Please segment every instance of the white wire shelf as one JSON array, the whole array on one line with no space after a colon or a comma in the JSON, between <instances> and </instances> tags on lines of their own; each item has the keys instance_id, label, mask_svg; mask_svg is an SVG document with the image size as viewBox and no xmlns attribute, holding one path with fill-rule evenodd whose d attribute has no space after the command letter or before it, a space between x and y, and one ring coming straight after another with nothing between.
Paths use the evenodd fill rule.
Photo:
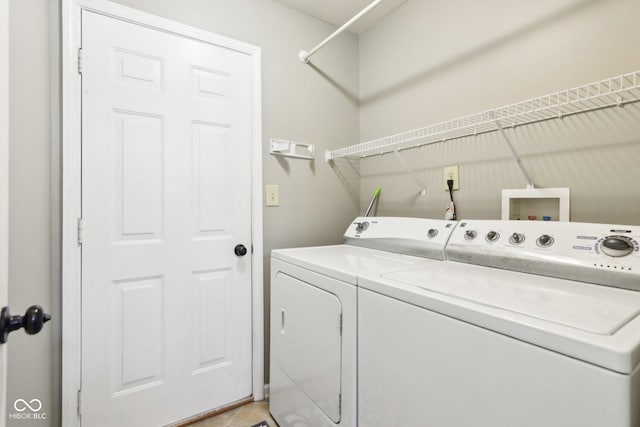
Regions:
<instances>
[{"instance_id":1,"label":"white wire shelf","mask_svg":"<svg viewBox=\"0 0 640 427\"><path fill-rule=\"evenodd\" d=\"M531 99L409 131L334 150L326 150L325 161L346 157L365 157L384 154L430 144L499 130L498 120L503 127L513 127L605 108L620 106L629 103L640 101L640 70Z\"/></svg>"}]
</instances>

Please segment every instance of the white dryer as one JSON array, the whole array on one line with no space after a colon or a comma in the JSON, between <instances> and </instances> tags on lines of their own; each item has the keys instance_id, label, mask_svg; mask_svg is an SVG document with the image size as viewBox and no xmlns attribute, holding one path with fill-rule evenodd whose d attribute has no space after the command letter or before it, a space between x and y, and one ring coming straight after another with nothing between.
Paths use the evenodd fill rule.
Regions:
<instances>
[{"instance_id":1,"label":"white dryer","mask_svg":"<svg viewBox=\"0 0 640 427\"><path fill-rule=\"evenodd\" d=\"M365 275L359 279L358 300L359 426L364 427L388 426L423 427L640 427L640 227L591 224L524 221L461 221L449 240L446 251L449 260L376 275Z\"/></svg>"},{"instance_id":2,"label":"white dryer","mask_svg":"<svg viewBox=\"0 0 640 427\"><path fill-rule=\"evenodd\" d=\"M270 363L270 412L281 427L305 426L318 427L357 427L356 359L357 331L357 285L359 275L368 272L375 275L407 268L444 258L444 246L456 223L443 221L409 218L357 218L348 228L344 235L346 243L341 245L276 250L272 251L271 270Z\"/></svg>"}]
</instances>

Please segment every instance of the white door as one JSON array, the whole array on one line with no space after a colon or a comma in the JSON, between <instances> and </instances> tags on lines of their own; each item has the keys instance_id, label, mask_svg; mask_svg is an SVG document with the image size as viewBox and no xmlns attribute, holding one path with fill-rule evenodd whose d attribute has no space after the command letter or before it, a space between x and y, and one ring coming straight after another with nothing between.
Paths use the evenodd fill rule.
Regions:
<instances>
[{"instance_id":1,"label":"white door","mask_svg":"<svg viewBox=\"0 0 640 427\"><path fill-rule=\"evenodd\" d=\"M252 64L250 55L91 12L82 11L82 375L81 419L84 426L159 426L180 420L252 395L251 325L251 146ZM245 256L237 255L234 249L241 244L250 252Z\"/></svg>"},{"instance_id":2,"label":"white door","mask_svg":"<svg viewBox=\"0 0 640 427\"><path fill-rule=\"evenodd\" d=\"M0 132L0 308L7 306L8 254L8 184L9 178L8 171L9 163L8 159L9 119L8 97L9 89L9 50L8 41L9 37L8 0L0 0ZM0 344L0 427L4 427L6 420L6 362L7 346Z\"/></svg>"}]
</instances>

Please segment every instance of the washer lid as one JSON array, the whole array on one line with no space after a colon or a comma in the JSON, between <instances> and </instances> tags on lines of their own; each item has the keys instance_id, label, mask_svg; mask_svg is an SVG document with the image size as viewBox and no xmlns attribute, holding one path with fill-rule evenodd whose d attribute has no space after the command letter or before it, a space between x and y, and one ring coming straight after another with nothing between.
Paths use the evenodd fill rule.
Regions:
<instances>
[{"instance_id":1,"label":"washer lid","mask_svg":"<svg viewBox=\"0 0 640 427\"><path fill-rule=\"evenodd\" d=\"M381 275L383 277L479 304L528 316L596 334L611 335L640 313L640 292L597 286L566 280L545 278L534 275L461 264L443 263L427 269L413 269L393 272Z\"/></svg>"},{"instance_id":2,"label":"washer lid","mask_svg":"<svg viewBox=\"0 0 640 427\"><path fill-rule=\"evenodd\" d=\"M473 265L449 261L432 263L376 276L365 275L358 280L360 287L502 334L622 373L631 373L640 363L640 292Z\"/></svg>"}]
</instances>

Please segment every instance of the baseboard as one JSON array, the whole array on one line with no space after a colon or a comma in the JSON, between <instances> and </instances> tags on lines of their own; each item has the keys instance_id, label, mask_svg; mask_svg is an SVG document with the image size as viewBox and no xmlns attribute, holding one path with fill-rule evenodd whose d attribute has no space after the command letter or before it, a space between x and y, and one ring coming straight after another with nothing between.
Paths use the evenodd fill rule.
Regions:
<instances>
[{"instance_id":1,"label":"baseboard","mask_svg":"<svg viewBox=\"0 0 640 427\"><path fill-rule=\"evenodd\" d=\"M265 384L264 387L264 395L266 401L269 397L269 390L270 392L269 384Z\"/></svg>"}]
</instances>

